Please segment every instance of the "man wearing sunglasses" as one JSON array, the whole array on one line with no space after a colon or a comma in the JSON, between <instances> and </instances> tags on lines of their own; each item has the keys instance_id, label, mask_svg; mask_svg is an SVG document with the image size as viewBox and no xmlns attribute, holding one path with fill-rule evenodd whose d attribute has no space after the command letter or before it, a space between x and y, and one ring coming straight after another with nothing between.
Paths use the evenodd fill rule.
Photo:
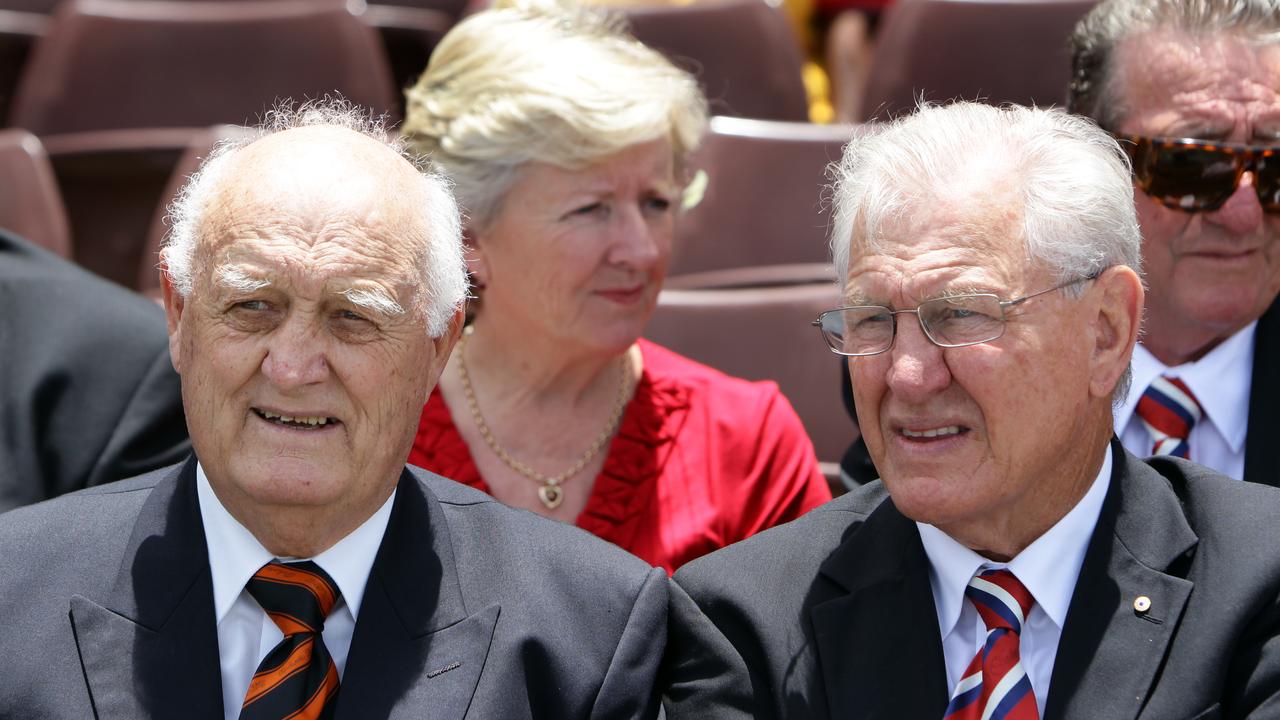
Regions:
<instances>
[{"instance_id":1,"label":"man wearing sunglasses","mask_svg":"<svg viewBox=\"0 0 1280 720\"><path fill-rule=\"evenodd\" d=\"M1112 403L1123 396L1143 305L1139 234L1129 171L1116 140L1089 121L1062 111L964 104L927 108L852 140L837 171L832 242L844 303L815 320L826 348L847 358L861 429L881 477L796 520L690 563L674 576L714 625L737 651L749 673L737 691L702 703L702 717L731 717L734 707L749 707L756 718L1061 719L1280 717L1280 494L1179 459L1140 460L1114 441Z\"/></svg>"},{"instance_id":2,"label":"man wearing sunglasses","mask_svg":"<svg viewBox=\"0 0 1280 720\"><path fill-rule=\"evenodd\" d=\"M1271 440L1280 432L1280 307L1275 301L1280 285L1280 0L1107 0L1087 15L1072 34L1074 73L1069 106L1115 134L1132 158L1136 205L1144 239L1143 260L1148 291L1144 333L1133 360L1134 393L1116 408L1116 431L1127 449L1139 455L1172 454L1190 458L1235 478L1280 486L1280 457Z\"/></svg>"}]
</instances>

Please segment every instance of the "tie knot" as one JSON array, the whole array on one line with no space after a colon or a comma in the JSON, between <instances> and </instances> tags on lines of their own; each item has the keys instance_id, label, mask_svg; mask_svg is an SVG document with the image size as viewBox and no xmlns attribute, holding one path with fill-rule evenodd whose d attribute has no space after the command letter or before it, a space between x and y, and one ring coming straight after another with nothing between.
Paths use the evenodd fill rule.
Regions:
<instances>
[{"instance_id":1,"label":"tie knot","mask_svg":"<svg viewBox=\"0 0 1280 720\"><path fill-rule=\"evenodd\" d=\"M1033 596L1012 573L1004 569L985 571L974 576L970 581L965 592L981 616L988 630L1005 629L1020 634L1026 616L1034 603Z\"/></svg>"},{"instance_id":2,"label":"tie knot","mask_svg":"<svg viewBox=\"0 0 1280 720\"><path fill-rule=\"evenodd\" d=\"M302 633L319 633L323 631L325 618L329 615L340 596L340 592L331 577L313 561L306 561L287 563L272 561L259 569L246 585L246 589L286 636Z\"/></svg>"},{"instance_id":3,"label":"tie knot","mask_svg":"<svg viewBox=\"0 0 1280 720\"><path fill-rule=\"evenodd\" d=\"M1156 378L1146 390L1137 405L1136 413L1145 426L1153 441L1152 455L1175 455L1186 458L1190 455L1187 440L1192 429L1202 416L1202 408L1188 386L1180 379L1161 376Z\"/></svg>"}]
</instances>

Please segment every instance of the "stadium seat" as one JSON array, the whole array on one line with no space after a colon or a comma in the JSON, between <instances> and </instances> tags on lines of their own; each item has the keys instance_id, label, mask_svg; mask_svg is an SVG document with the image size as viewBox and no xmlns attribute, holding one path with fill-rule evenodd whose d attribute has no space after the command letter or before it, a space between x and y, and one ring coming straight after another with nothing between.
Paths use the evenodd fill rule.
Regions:
<instances>
[{"instance_id":1,"label":"stadium seat","mask_svg":"<svg viewBox=\"0 0 1280 720\"><path fill-rule=\"evenodd\" d=\"M979 100L995 104L1004 103L1062 105L1071 73L1067 39L1077 21L1096 4L1096 0L898 0L887 9L881 23L860 109L863 120L889 118L912 110L921 92L927 100L940 102L955 99Z\"/></svg>"},{"instance_id":2,"label":"stadium seat","mask_svg":"<svg viewBox=\"0 0 1280 720\"><path fill-rule=\"evenodd\" d=\"M762 0L709 0L688 5L653 5L616 7L628 18L633 33L639 40L665 53L681 66L697 75L716 114L765 119L803 121L808 118L807 101L801 73L802 57L796 40L782 13Z\"/></svg>"},{"instance_id":3,"label":"stadium seat","mask_svg":"<svg viewBox=\"0 0 1280 720\"><path fill-rule=\"evenodd\" d=\"M10 9L0 0L0 124L8 117L11 101L32 46L39 37L43 35L48 24L48 18L41 13Z\"/></svg>"},{"instance_id":4,"label":"stadium seat","mask_svg":"<svg viewBox=\"0 0 1280 720\"><path fill-rule=\"evenodd\" d=\"M0 226L66 258L71 258L71 244L68 225L59 191L45 151L37 138L25 130L0 130Z\"/></svg>"},{"instance_id":5,"label":"stadium seat","mask_svg":"<svg viewBox=\"0 0 1280 720\"><path fill-rule=\"evenodd\" d=\"M300 99L340 93L357 104L384 112L394 108L398 101L385 54L375 31L350 12L344 0L246 0L235 2L197 2L150 0L69 0L54 12L45 35L36 43L13 101L11 124L41 135L125 128L160 127L206 127L213 124L254 122L279 99Z\"/></svg>"},{"instance_id":6,"label":"stadium seat","mask_svg":"<svg viewBox=\"0 0 1280 720\"><path fill-rule=\"evenodd\" d=\"M710 129L693 160L693 167L706 173L706 185L700 202L679 218L668 287L721 287L746 284L775 284L830 279L827 230L829 219L823 199L828 164L839 161L843 145L857 132L854 126L763 121L717 116L711 120Z\"/></svg>"},{"instance_id":7,"label":"stadium seat","mask_svg":"<svg viewBox=\"0 0 1280 720\"><path fill-rule=\"evenodd\" d=\"M431 54L436 46L456 21L456 17L443 10L420 7L369 4L361 16L364 22L377 30L387 55L395 89L402 90L414 84L425 69ZM401 118L404 114L404 94L397 91L395 114Z\"/></svg>"},{"instance_id":8,"label":"stadium seat","mask_svg":"<svg viewBox=\"0 0 1280 720\"><path fill-rule=\"evenodd\" d=\"M645 337L693 359L739 377L774 380L794 406L813 441L819 460L827 464L823 471L831 478L835 475L832 464L837 462L858 432L844 409L840 391L839 364L810 323L822 312L838 306L838 290L833 282L766 288L697 290L666 289L662 292Z\"/></svg>"}]
</instances>

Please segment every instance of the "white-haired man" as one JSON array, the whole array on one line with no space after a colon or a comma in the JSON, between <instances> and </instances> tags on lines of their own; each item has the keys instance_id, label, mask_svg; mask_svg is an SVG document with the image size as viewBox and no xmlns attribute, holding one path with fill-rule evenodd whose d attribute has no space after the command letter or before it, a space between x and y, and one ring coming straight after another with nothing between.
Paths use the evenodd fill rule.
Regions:
<instances>
[{"instance_id":1,"label":"white-haired man","mask_svg":"<svg viewBox=\"0 0 1280 720\"><path fill-rule=\"evenodd\" d=\"M664 645L668 583L665 574L576 529L504 507L482 494L404 464L421 410L458 335L465 287L457 209L443 181L416 168L352 109L330 103L283 115L259 138L219 147L175 204L173 234L163 252L163 286L173 364L180 373L194 456L179 466L6 514L0 530L0 716L52 718L630 718L657 714L654 678Z\"/></svg>"},{"instance_id":2,"label":"white-haired man","mask_svg":"<svg viewBox=\"0 0 1280 720\"><path fill-rule=\"evenodd\" d=\"M1057 111L961 104L923 109L851 143L840 166L832 244L847 306L823 314L817 322L831 350L847 356L862 432L881 478L795 521L688 564L674 576L745 660L757 718L1089 718L1262 717L1280 710L1280 537L1270 528L1280 510L1280 492L1240 483L1180 459L1139 460L1112 441L1112 401L1123 394L1144 300L1139 268L1139 234L1128 170L1115 140L1086 120Z\"/></svg>"},{"instance_id":3,"label":"white-haired man","mask_svg":"<svg viewBox=\"0 0 1280 720\"><path fill-rule=\"evenodd\" d=\"M1280 486L1280 455L1271 444L1280 421L1280 305L1275 301L1280 290L1280 0L1109 0L1098 5L1078 25L1072 37L1074 71L1069 106L1120 137L1133 158L1135 199L1143 236L1143 260L1148 291L1143 335L1133 358L1135 393L1116 408L1116 431L1125 446L1136 455L1169 454L1183 456L1238 479Z\"/></svg>"}]
</instances>

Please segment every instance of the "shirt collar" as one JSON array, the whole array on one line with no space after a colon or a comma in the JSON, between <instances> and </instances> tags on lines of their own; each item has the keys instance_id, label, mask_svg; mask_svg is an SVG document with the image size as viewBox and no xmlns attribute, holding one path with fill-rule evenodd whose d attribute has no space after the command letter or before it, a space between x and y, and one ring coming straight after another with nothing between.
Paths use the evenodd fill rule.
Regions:
<instances>
[{"instance_id":1,"label":"shirt collar","mask_svg":"<svg viewBox=\"0 0 1280 720\"><path fill-rule=\"evenodd\" d=\"M1233 452L1240 452L1247 434L1248 410L1257 322L1254 321L1231 336L1200 359L1173 367L1166 366L1139 343L1136 347L1132 358L1133 380L1132 391L1115 413L1117 432L1122 432L1131 422L1142 394L1156 377L1166 375L1182 379L1195 396L1208 420L1221 434Z\"/></svg>"},{"instance_id":2,"label":"shirt collar","mask_svg":"<svg viewBox=\"0 0 1280 720\"><path fill-rule=\"evenodd\" d=\"M276 558L242 525L227 511L213 490L201 465L197 463L197 495L207 543L212 579L216 622L221 623L254 573L265 564ZM376 512L356 529L328 549L310 559L315 562L334 579L353 618L357 617L370 571L387 526L396 493L394 489L390 496Z\"/></svg>"},{"instance_id":3,"label":"shirt collar","mask_svg":"<svg viewBox=\"0 0 1280 720\"><path fill-rule=\"evenodd\" d=\"M1062 629L1086 551L1096 525L1110 481L1113 459L1109 445L1098 475L1082 499L1059 521L1006 564L994 562L966 547L932 525L917 523L924 548L930 564L930 576L940 628L944 639L953 631L961 616L965 590L971 578L982 568L1008 568L1028 590L1048 617Z\"/></svg>"}]
</instances>

